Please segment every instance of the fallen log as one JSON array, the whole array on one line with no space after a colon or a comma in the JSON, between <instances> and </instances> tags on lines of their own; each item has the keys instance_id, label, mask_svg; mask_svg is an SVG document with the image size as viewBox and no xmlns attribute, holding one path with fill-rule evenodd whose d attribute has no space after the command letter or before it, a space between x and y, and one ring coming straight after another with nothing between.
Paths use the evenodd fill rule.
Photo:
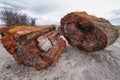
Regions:
<instances>
[{"instance_id":1,"label":"fallen log","mask_svg":"<svg viewBox=\"0 0 120 80\"><path fill-rule=\"evenodd\" d=\"M89 15L85 12L74 12L70 13L65 16L61 19L61 31L67 40L69 44L71 44L73 46L77 47L81 50L87 51L90 52L97 51L103 49L108 46L114 43L115 41L118 37L117 31L111 23L107 20L102 18L98 18L94 16L90 15Z\"/></svg>"},{"instance_id":2,"label":"fallen log","mask_svg":"<svg viewBox=\"0 0 120 80\"><path fill-rule=\"evenodd\" d=\"M65 41L61 38L60 37L59 32L55 30L55 26L43 26L39 27L23 26L18 26L10 29L5 28L1 28L0 31L0 32L2 36L1 43L2 41L3 45L7 50L10 54L14 56L15 60L22 64L36 68L38 70L44 69L45 68L49 66L53 63L58 60L58 59L62 53L64 49L66 44Z\"/></svg>"}]
</instances>

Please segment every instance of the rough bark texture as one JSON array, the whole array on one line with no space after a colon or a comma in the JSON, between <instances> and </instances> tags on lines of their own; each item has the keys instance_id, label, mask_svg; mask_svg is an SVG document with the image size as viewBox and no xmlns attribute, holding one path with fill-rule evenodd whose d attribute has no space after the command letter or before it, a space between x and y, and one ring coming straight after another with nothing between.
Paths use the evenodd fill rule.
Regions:
<instances>
[{"instance_id":1,"label":"rough bark texture","mask_svg":"<svg viewBox=\"0 0 120 80\"><path fill-rule=\"evenodd\" d=\"M15 60L25 65L33 67L39 70L43 69L47 67L53 63L53 62L57 61L60 56L62 53L64 49L66 44L64 40L61 38L60 37L59 33L55 30L55 26L49 26L37 27L23 26L19 26L8 30L4 28L1 29L0 32L2 35L2 40L1 40L4 46L7 50L8 52L14 56Z\"/></svg>"},{"instance_id":2,"label":"rough bark texture","mask_svg":"<svg viewBox=\"0 0 120 80\"><path fill-rule=\"evenodd\" d=\"M98 18L94 16L90 15L89 15L85 12L73 12L71 13L70 13L65 16L61 19L61 30L63 33L63 34L66 38L69 44L73 45L71 46L75 46L77 47L81 50L87 51L90 52L99 50L103 49L108 46L115 42L115 41L118 37L117 31L114 27L109 21L102 18Z\"/></svg>"}]
</instances>

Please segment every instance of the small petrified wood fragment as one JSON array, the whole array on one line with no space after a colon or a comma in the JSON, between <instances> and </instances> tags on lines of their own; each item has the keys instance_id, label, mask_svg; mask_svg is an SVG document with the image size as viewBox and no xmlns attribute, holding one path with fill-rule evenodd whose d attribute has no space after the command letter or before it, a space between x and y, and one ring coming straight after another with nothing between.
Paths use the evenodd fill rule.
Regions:
<instances>
[{"instance_id":1,"label":"small petrified wood fragment","mask_svg":"<svg viewBox=\"0 0 120 80\"><path fill-rule=\"evenodd\" d=\"M55 26L45 26L39 27L23 26L19 26L14 28L7 30L9 29L2 28L0 31L1 35L2 33L2 38L1 40L4 46L10 54L12 54L17 61L25 65L33 67L39 70L43 69L47 67L53 63L53 62L57 61L60 56L62 53L66 45L65 41L61 38L60 37L59 32L55 30Z\"/></svg>"},{"instance_id":2,"label":"small petrified wood fragment","mask_svg":"<svg viewBox=\"0 0 120 80\"><path fill-rule=\"evenodd\" d=\"M116 38L117 40L118 34L117 36L117 31L114 27L109 21L102 18L98 18L94 16L90 15L89 15L85 12L74 12L70 13L65 16L61 19L61 30L63 34L66 38L69 44L73 45L71 46L75 46L77 47L81 50L82 50L86 51L91 52L103 49L108 46L115 42Z\"/></svg>"}]
</instances>

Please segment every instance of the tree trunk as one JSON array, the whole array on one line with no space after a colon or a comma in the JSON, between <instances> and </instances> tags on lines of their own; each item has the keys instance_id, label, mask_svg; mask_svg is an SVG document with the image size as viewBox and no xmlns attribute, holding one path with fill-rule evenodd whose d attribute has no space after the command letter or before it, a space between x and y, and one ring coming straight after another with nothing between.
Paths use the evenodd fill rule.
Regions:
<instances>
[{"instance_id":1,"label":"tree trunk","mask_svg":"<svg viewBox=\"0 0 120 80\"><path fill-rule=\"evenodd\" d=\"M39 70L43 69L47 67L53 63L53 62L57 61L60 56L62 53L65 47L65 41L61 38L60 37L59 32L55 30L55 26L51 26L35 27L24 27L20 26L18 27L12 28L8 30L3 28L0 31L0 32L2 35L2 40L1 40L4 46L7 50L8 52L14 56L15 60L25 65L33 67Z\"/></svg>"},{"instance_id":2,"label":"tree trunk","mask_svg":"<svg viewBox=\"0 0 120 80\"><path fill-rule=\"evenodd\" d=\"M70 13L65 16L61 19L61 30L63 33L63 34L66 38L69 44L73 45L71 46L75 46L77 47L81 50L82 50L86 51L91 52L103 49L108 46L115 42L115 41L118 37L117 31L114 27L109 21L102 18L98 18L94 16L90 15L89 15L85 12L73 12L71 13Z\"/></svg>"}]
</instances>

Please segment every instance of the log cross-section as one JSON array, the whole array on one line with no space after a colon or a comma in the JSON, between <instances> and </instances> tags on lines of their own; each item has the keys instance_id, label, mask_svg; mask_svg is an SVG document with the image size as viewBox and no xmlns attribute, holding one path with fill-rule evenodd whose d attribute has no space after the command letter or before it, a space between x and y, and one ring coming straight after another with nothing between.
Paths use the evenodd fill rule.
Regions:
<instances>
[{"instance_id":1,"label":"log cross-section","mask_svg":"<svg viewBox=\"0 0 120 80\"><path fill-rule=\"evenodd\" d=\"M98 18L94 16L90 15L89 15L85 12L73 12L71 13L70 13L65 16L61 19L61 31L66 38L69 44L73 45L71 46L75 46L77 47L81 50L87 51L90 52L97 51L103 49L108 46L115 42L116 39L118 38L117 31L114 27L109 21L102 18Z\"/></svg>"}]
</instances>

